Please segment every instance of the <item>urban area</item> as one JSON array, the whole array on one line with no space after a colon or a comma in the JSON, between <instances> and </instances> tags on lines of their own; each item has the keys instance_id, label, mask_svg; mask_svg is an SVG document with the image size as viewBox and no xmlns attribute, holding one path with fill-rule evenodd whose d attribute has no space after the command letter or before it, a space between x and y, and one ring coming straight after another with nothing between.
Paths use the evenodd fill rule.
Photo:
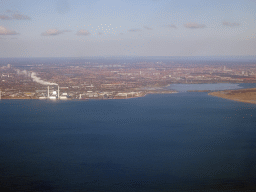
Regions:
<instances>
[{"instance_id":1,"label":"urban area","mask_svg":"<svg viewBox=\"0 0 256 192\"><path fill-rule=\"evenodd\" d=\"M4 61L0 62L0 99L46 99L57 100L80 99L84 100L93 99L124 99L143 96L154 93L178 93L174 90L166 89L169 84L187 84L210 83L256 83L256 68L254 63L210 62L201 62L157 61L141 61L131 62L127 61L95 60L74 60L65 61L61 60L54 60L49 62L48 60L38 60L27 62L13 62L7 63Z\"/></svg>"}]
</instances>

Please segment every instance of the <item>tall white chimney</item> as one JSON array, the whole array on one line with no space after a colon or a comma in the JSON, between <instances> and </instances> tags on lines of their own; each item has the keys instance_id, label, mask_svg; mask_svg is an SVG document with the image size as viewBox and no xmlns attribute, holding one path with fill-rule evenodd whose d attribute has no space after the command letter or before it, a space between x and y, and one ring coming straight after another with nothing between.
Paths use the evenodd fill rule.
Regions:
<instances>
[{"instance_id":1,"label":"tall white chimney","mask_svg":"<svg viewBox=\"0 0 256 192\"><path fill-rule=\"evenodd\" d=\"M49 85L48 87L48 99L49 97Z\"/></svg>"},{"instance_id":2,"label":"tall white chimney","mask_svg":"<svg viewBox=\"0 0 256 192\"><path fill-rule=\"evenodd\" d=\"M0 101L1 99L1 89L0 91Z\"/></svg>"},{"instance_id":3,"label":"tall white chimney","mask_svg":"<svg viewBox=\"0 0 256 192\"><path fill-rule=\"evenodd\" d=\"M59 98L59 85L58 87L58 100Z\"/></svg>"}]
</instances>

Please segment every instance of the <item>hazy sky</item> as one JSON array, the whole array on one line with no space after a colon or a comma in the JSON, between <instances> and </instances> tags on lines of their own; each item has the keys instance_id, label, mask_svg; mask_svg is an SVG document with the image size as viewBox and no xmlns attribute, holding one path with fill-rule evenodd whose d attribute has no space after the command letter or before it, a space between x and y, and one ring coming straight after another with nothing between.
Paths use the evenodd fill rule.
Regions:
<instances>
[{"instance_id":1,"label":"hazy sky","mask_svg":"<svg viewBox=\"0 0 256 192\"><path fill-rule=\"evenodd\" d=\"M256 1L254 0L71 0L0 0L0 57L73 57L96 56L221 56L256 55Z\"/></svg>"}]
</instances>

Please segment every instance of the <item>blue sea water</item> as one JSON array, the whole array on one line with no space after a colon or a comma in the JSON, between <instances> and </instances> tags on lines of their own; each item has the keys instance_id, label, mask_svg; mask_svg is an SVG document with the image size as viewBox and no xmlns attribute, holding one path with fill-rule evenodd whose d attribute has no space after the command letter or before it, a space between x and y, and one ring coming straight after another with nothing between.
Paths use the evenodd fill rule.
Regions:
<instances>
[{"instance_id":1,"label":"blue sea water","mask_svg":"<svg viewBox=\"0 0 256 192\"><path fill-rule=\"evenodd\" d=\"M193 191L242 191L255 189L256 177L256 136L255 132L256 122L256 105L237 102L211 96L206 93L184 92L175 94L158 94L144 96L146 97L123 100L57 101L23 100L0 100L0 188L11 191Z\"/></svg>"},{"instance_id":2,"label":"blue sea water","mask_svg":"<svg viewBox=\"0 0 256 192\"><path fill-rule=\"evenodd\" d=\"M222 83L218 83L216 84L172 84L167 87L167 88L179 91L180 92L182 92L194 90L208 90L215 91L219 90L238 89L244 88L238 84Z\"/></svg>"}]
</instances>

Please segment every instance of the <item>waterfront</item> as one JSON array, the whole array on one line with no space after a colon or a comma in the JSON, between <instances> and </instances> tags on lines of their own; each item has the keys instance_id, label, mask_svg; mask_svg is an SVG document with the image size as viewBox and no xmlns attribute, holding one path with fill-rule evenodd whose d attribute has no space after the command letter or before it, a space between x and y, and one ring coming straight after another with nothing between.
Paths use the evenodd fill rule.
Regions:
<instances>
[{"instance_id":1,"label":"waterfront","mask_svg":"<svg viewBox=\"0 0 256 192\"><path fill-rule=\"evenodd\" d=\"M7 189L21 189L43 191L149 191L188 191L192 189L199 190L243 190L255 187L255 157L255 125L255 105L235 102L209 96L205 93L191 93L187 93L146 95L145 97L126 100L114 100L66 101L4 100L0 101L1 141L0 147L1 151L0 161L1 179L1 187Z\"/></svg>"}]
</instances>

